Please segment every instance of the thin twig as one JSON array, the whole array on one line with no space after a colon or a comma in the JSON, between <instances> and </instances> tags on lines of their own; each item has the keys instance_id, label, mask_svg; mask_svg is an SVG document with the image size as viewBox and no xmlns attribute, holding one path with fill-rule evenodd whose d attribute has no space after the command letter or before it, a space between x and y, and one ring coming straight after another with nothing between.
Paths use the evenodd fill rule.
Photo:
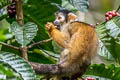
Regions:
<instances>
[{"instance_id":1,"label":"thin twig","mask_svg":"<svg viewBox=\"0 0 120 80\"><path fill-rule=\"evenodd\" d=\"M116 11L117 12L118 12L120 8L120 4Z\"/></svg>"},{"instance_id":2,"label":"thin twig","mask_svg":"<svg viewBox=\"0 0 120 80\"><path fill-rule=\"evenodd\" d=\"M3 42L0 42L0 44L1 44L8 47L18 50L19 50L19 48L12 45L7 44Z\"/></svg>"},{"instance_id":3,"label":"thin twig","mask_svg":"<svg viewBox=\"0 0 120 80\"><path fill-rule=\"evenodd\" d=\"M34 43L28 46L28 48L31 48L38 45L48 42L52 40L52 38L49 39L40 41L41 42Z\"/></svg>"},{"instance_id":4,"label":"thin twig","mask_svg":"<svg viewBox=\"0 0 120 80\"><path fill-rule=\"evenodd\" d=\"M50 54L46 51L39 46L41 45L37 45L38 48L46 54L44 55L47 55L55 59L56 60L60 57L53 56L55 55ZM33 45L35 43L32 39Z\"/></svg>"}]
</instances>

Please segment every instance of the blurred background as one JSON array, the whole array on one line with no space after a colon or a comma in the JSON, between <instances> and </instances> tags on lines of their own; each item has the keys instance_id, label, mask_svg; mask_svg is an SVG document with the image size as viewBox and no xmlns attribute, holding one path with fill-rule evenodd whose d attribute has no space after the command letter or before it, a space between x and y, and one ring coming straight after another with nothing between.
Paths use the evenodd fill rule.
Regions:
<instances>
[{"instance_id":1,"label":"blurred background","mask_svg":"<svg viewBox=\"0 0 120 80\"><path fill-rule=\"evenodd\" d=\"M117 10L117 8L118 8L120 4L120 0L89 0L90 2L89 10L87 14L86 12L86 20L88 23L95 24L98 22L99 23L103 22L105 19L105 13L107 13L109 11L113 10Z\"/></svg>"},{"instance_id":2,"label":"blurred background","mask_svg":"<svg viewBox=\"0 0 120 80\"><path fill-rule=\"evenodd\" d=\"M96 26L96 30L98 33L100 43L99 44L99 52L98 50L99 55L92 61L93 63L90 68L88 72L84 75L87 76L87 77L91 75L97 79L95 80L110 80L108 79L115 80L120 80L120 28L120 17L117 17L111 20L110 23L108 21L108 25L110 25L111 26L105 26L107 25L107 22L105 22L105 15L108 11L117 10L120 5L120 0L89 0L89 3L87 2L88 0L21 0L23 1L23 5L24 21L26 23L30 21L31 22L35 22L33 23L37 24L38 28L37 34L33 40L35 42L40 42L38 41L44 40L50 38L50 37L47 31L46 30L44 25L49 21L53 22L55 18L54 14L57 10L61 8L65 8L74 11L77 15L78 13L78 17L82 19L82 21L83 21L90 24L96 25L96 23L103 23L103 25L98 25L98 29ZM50 42L42 44L33 48L28 51L29 59L29 61L38 62L38 63L47 64L55 64L58 59L60 51L59 47L55 42L51 41ZM14 34L10 33L9 30L10 26L12 23L12 22L16 21L16 17L12 18L10 18L9 14L7 13L8 9L7 8L10 4L11 6L10 0L0 0L0 42L4 42L8 44L11 44L18 47L19 46L21 46L17 41L15 38ZM20 52L13 49L9 48L5 46L0 45L0 50L9 52L17 54L21 57L21 53ZM82 13L82 8L73 2L77 2L78 1L85 1L85 4L83 4L83 8L85 7L86 8L84 12L83 11ZM88 10L85 6L88 5L86 6L90 5L89 6ZM28 45L34 43L32 42L30 42ZM77 8L80 8L81 10L80 9L81 12L77 11L80 10ZM0 65L4 66L1 63L0 64ZM116 33L117 34L119 35L116 36ZM73 7L72 2L74 5ZM71 3L71 4L69 3L70 1ZM112 24L112 27L111 25L109 24ZM115 35L113 35L114 32ZM120 9L119 12L120 14Z\"/></svg>"}]
</instances>

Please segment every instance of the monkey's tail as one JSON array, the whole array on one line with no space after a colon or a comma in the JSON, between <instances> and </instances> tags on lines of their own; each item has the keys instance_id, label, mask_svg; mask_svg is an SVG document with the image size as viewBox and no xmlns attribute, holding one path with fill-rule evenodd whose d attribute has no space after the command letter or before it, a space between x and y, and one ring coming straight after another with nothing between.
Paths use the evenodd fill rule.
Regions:
<instances>
[{"instance_id":1,"label":"monkey's tail","mask_svg":"<svg viewBox=\"0 0 120 80\"><path fill-rule=\"evenodd\" d=\"M54 75L59 75L67 73L66 72L66 71L63 70L63 66L62 68L59 64L41 64L33 62L30 62L31 65L37 74L41 74ZM81 64L79 75L80 76L84 74L85 71L86 73L86 70L90 64L89 64L85 62L82 66ZM74 75L73 77L75 77Z\"/></svg>"},{"instance_id":2,"label":"monkey's tail","mask_svg":"<svg viewBox=\"0 0 120 80\"><path fill-rule=\"evenodd\" d=\"M41 64L33 62L30 62L31 65L37 74L43 74L52 75L56 75L63 74L61 73L62 71L61 67L57 64Z\"/></svg>"}]
</instances>

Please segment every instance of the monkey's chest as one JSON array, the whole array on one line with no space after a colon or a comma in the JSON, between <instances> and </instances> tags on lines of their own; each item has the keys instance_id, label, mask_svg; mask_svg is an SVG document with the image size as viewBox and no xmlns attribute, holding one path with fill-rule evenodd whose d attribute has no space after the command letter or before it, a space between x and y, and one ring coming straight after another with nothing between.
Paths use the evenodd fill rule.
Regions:
<instances>
[{"instance_id":1,"label":"monkey's chest","mask_svg":"<svg viewBox=\"0 0 120 80\"><path fill-rule=\"evenodd\" d=\"M68 29L68 27L65 27L61 29L61 33L65 35L66 38L69 42L70 38L70 35Z\"/></svg>"}]
</instances>

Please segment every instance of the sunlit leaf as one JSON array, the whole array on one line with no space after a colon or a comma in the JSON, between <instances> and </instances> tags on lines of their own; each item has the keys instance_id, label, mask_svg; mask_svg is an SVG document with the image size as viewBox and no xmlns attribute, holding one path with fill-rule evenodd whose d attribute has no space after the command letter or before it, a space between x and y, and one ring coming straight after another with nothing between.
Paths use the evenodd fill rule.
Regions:
<instances>
[{"instance_id":1,"label":"sunlit leaf","mask_svg":"<svg viewBox=\"0 0 120 80\"><path fill-rule=\"evenodd\" d=\"M100 47L99 52L99 54L103 56L108 58L109 59L114 59L112 58L113 56L115 60L119 62L120 62L120 53L119 55L120 49L120 24L119 26L120 20L120 16L118 16L114 18L107 22L105 22L103 23L98 26L97 27L96 29L100 40L100 44L99 49Z\"/></svg>"},{"instance_id":2,"label":"sunlit leaf","mask_svg":"<svg viewBox=\"0 0 120 80\"><path fill-rule=\"evenodd\" d=\"M0 9L1 9L6 6L10 4L10 0L0 0Z\"/></svg>"},{"instance_id":3,"label":"sunlit leaf","mask_svg":"<svg viewBox=\"0 0 120 80\"><path fill-rule=\"evenodd\" d=\"M12 31L15 35L15 37L19 44L23 45L21 46L23 47L30 43L32 39L36 36L37 32L38 28L37 30L37 25L31 22L26 23L24 26L20 26L17 22L13 22L11 25L10 30L11 33Z\"/></svg>"},{"instance_id":4,"label":"sunlit leaf","mask_svg":"<svg viewBox=\"0 0 120 80\"><path fill-rule=\"evenodd\" d=\"M11 68L21 75L21 77L25 80L35 80L35 73L30 65L22 58L14 54L13 53L0 51L0 62L7 64L10 66L11 66Z\"/></svg>"},{"instance_id":5,"label":"sunlit leaf","mask_svg":"<svg viewBox=\"0 0 120 80\"><path fill-rule=\"evenodd\" d=\"M71 4L70 3L68 0L62 0L62 4L61 5L64 10L64 8L72 11L77 11L77 8L75 7Z\"/></svg>"},{"instance_id":6,"label":"sunlit leaf","mask_svg":"<svg viewBox=\"0 0 120 80\"><path fill-rule=\"evenodd\" d=\"M86 73L86 75L91 75L98 76L104 78L106 78L112 80L119 80L120 78L120 74L119 76L120 72L120 67L116 67L116 66L112 64L108 66L106 66L103 64L93 64L95 65L91 65L90 68ZM101 79L100 78L100 80L101 80Z\"/></svg>"},{"instance_id":7,"label":"sunlit leaf","mask_svg":"<svg viewBox=\"0 0 120 80\"><path fill-rule=\"evenodd\" d=\"M80 11L87 12L88 10L89 5L89 1L87 0L69 0L70 3L76 8Z\"/></svg>"}]
</instances>

